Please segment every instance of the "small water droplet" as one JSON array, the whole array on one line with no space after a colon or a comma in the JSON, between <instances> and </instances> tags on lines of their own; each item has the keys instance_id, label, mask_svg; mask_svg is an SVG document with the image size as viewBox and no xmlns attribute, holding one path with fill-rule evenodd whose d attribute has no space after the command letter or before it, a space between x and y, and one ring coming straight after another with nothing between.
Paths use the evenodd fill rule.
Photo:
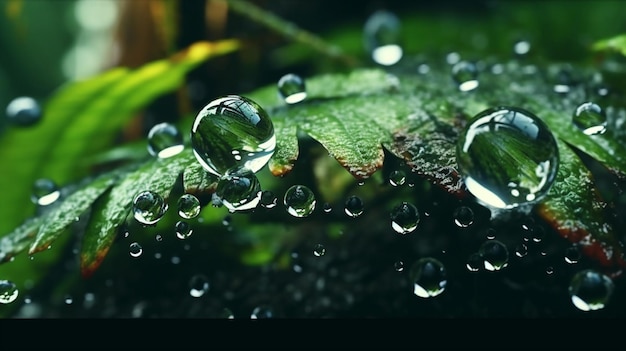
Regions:
<instances>
[{"instance_id":1,"label":"small water droplet","mask_svg":"<svg viewBox=\"0 0 626 351\"><path fill-rule=\"evenodd\" d=\"M257 177L250 169L241 167L228 172L223 176L218 181L215 193L221 200L223 205L228 208L231 212L248 210L256 208L260 202L262 192L260 183Z\"/></svg>"},{"instance_id":2,"label":"small water droplet","mask_svg":"<svg viewBox=\"0 0 626 351\"><path fill-rule=\"evenodd\" d=\"M404 269L404 262L400 260L394 263L394 269L398 272L402 272Z\"/></svg>"},{"instance_id":3,"label":"small water droplet","mask_svg":"<svg viewBox=\"0 0 626 351\"><path fill-rule=\"evenodd\" d=\"M229 95L212 101L199 112L193 124L191 132L191 142L194 154L199 162L207 171L220 177L233 168L244 167L256 174L269 160L274 152L276 141L273 124L266 112L255 102L245 97L234 95Z\"/></svg>"},{"instance_id":4,"label":"small water droplet","mask_svg":"<svg viewBox=\"0 0 626 351\"><path fill-rule=\"evenodd\" d=\"M31 97L24 97L18 97L14 99L7 105L6 114L8 122L14 125L24 127L33 125L40 121L43 115L42 110L38 102Z\"/></svg>"},{"instance_id":5,"label":"small water droplet","mask_svg":"<svg viewBox=\"0 0 626 351\"><path fill-rule=\"evenodd\" d=\"M479 86L478 75L478 70L475 64L467 61L460 61L452 66L452 76L454 80L458 85L459 90L465 92L471 91L475 89Z\"/></svg>"},{"instance_id":6,"label":"small water droplet","mask_svg":"<svg viewBox=\"0 0 626 351\"><path fill-rule=\"evenodd\" d=\"M554 78L555 83L553 87L553 91L561 95L565 95L569 93L571 89L574 84L574 80L571 73L569 69L564 68L559 70L556 74Z\"/></svg>"},{"instance_id":7,"label":"small water droplet","mask_svg":"<svg viewBox=\"0 0 626 351\"><path fill-rule=\"evenodd\" d=\"M67 305L71 305L73 303L73 299L72 296L68 295L66 295L64 299L64 303Z\"/></svg>"},{"instance_id":8,"label":"small water droplet","mask_svg":"<svg viewBox=\"0 0 626 351\"><path fill-rule=\"evenodd\" d=\"M227 319L234 319L234 315L232 311L228 308L223 308L221 312L218 317L218 318Z\"/></svg>"},{"instance_id":9,"label":"small water droplet","mask_svg":"<svg viewBox=\"0 0 626 351\"><path fill-rule=\"evenodd\" d=\"M459 171L468 190L481 202L492 207L508 209L540 200L545 196L555 180L559 162L558 148L554 137L546 125L534 114L516 107L498 107L485 110L477 115L467 126L458 141L456 152Z\"/></svg>"},{"instance_id":10,"label":"small water droplet","mask_svg":"<svg viewBox=\"0 0 626 351\"><path fill-rule=\"evenodd\" d=\"M322 244L316 244L313 250L313 252L316 257L320 257L325 255L326 251L326 249L324 245Z\"/></svg>"},{"instance_id":11,"label":"small water droplet","mask_svg":"<svg viewBox=\"0 0 626 351\"><path fill-rule=\"evenodd\" d=\"M528 253L528 249L527 245L523 244L520 244L516 246L515 251L516 256L521 258L527 255Z\"/></svg>"},{"instance_id":12,"label":"small water droplet","mask_svg":"<svg viewBox=\"0 0 626 351\"><path fill-rule=\"evenodd\" d=\"M423 64L419 64L417 68L417 72L420 74L427 74L430 70L430 68L428 64L422 63Z\"/></svg>"},{"instance_id":13,"label":"small water droplet","mask_svg":"<svg viewBox=\"0 0 626 351\"><path fill-rule=\"evenodd\" d=\"M326 202L323 205L323 211L326 213L330 213L332 210L332 205L330 203Z\"/></svg>"},{"instance_id":14,"label":"small water droplet","mask_svg":"<svg viewBox=\"0 0 626 351\"><path fill-rule=\"evenodd\" d=\"M574 112L573 117L573 121L574 125L587 135L596 135L605 133L607 124L606 114L600 106L591 102L586 102L579 105Z\"/></svg>"},{"instance_id":15,"label":"small water droplet","mask_svg":"<svg viewBox=\"0 0 626 351\"><path fill-rule=\"evenodd\" d=\"M513 49L514 53L519 56L524 56L528 54L531 48L531 46L529 42L524 40L520 40L516 42L515 43Z\"/></svg>"},{"instance_id":16,"label":"small water droplet","mask_svg":"<svg viewBox=\"0 0 626 351\"><path fill-rule=\"evenodd\" d=\"M549 266L547 267L546 268L546 274L551 275L554 273L554 267L550 266Z\"/></svg>"},{"instance_id":17,"label":"small water droplet","mask_svg":"<svg viewBox=\"0 0 626 351\"><path fill-rule=\"evenodd\" d=\"M449 65L453 65L459 62L460 62L461 58L460 54L457 52L451 52L447 54L445 59L446 61Z\"/></svg>"},{"instance_id":18,"label":"small water droplet","mask_svg":"<svg viewBox=\"0 0 626 351\"><path fill-rule=\"evenodd\" d=\"M275 194L271 191L269 190L263 190L261 194L260 203L259 203L261 207L268 209L271 209L277 206L277 198Z\"/></svg>"},{"instance_id":19,"label":"small water droplet","mask_svg":"<svg viewBox=\"0 0 626 351\"><path fill-rule=\"evenodd\" d=\"M232 223L232 216L230 215L226 215L222 220L222 225L227 227L231 225Z\"/></svg>"},{"instance_id":20,"label":"small water droplet","mask_svg":"<svg viewBox=\"0 0 626 351\"><path fill-rule=\"evenodd\" d=\"M485 269L489 271L498 271L504 268L508 265L509 255L507 247L501 242L497 240L487 240L480 246L479 253L483 260Z\"/></svg>"},{"instance_id":21,"label":"small water droplet","mask_svg":"<svg viewBox=\"0 0 626 351\"><path fill-rule=\"evenodd\" d=\"M172 264L175 265L179 264L181 261L180 257L176 256L172 256L170 261L171 261Z\"/></svg>"},{"instance_id":22,"label":"small water droplet","mask_svg":"<svg viewBox=\"0 0 626 351\"><path fill-rule=\"evenodd\" d=\"M168 208L167 204L162 197L158 193L151 191L141 191L133 198L133 214L135 219L140 223L144 225L152 225L158 222L163 216Z\"/></svg>"},{"instance_id":23,"label":"small water droplet","mask_svg":"<svg viewBox=\"0 0 626 351\"><path fill-rule=\"evenodd\" d=\"M545 237L546 233L545 234L545 229L541 226L535 226L531 232L532 240L537 243L541 242Z\"/></svg>"},{"instance_id":24,"label":"small water droplet","mask_svg":"<svg viewBox=\"0 0 626 351\"><path fill-rule=\"evenodd\" d=\"M603 309L609 300L614 290L614 283L611 278L594 270L589 269L581 271L575 274L571 281L568 289L573 305L583 311L590 311Z\"/></svg>"},{"instance_id":25,"label":"small water droplet","mask_svg":"<svg viewBox=\"0 0 626 351\"><path fill-rule=\"evenodd\" d=\"M347 215L353 218L355 218L359 216L363 213L364 209L364 204L361 198L355 195L351 196L346 200L344 210Z\"/></svg>"},{"instance_id":26,"label":"small water droplet","mask_svg":"<svg viewBox=\"0 0 626 351\"><path fill-rule=\"evenodd\" d=\"M444 292L447 284L447 273L443 263L436 259L428 257L419 259L411 266L410 275L413 285L413 293L417 296L423 298L428 298L437 296Z\"/></svg>"},{"instance_id":27,"label":"small water droplet","mask_svg":"<svg viewBox=\"0 0 626 351\"><path fill-rule=\"evenodd\" d=\"M386 66L390 66L395 64L400 61L403 55L403 50L400 44L401 28L401 23L396 15L388 11L382 10L378 10L370 15L364 25L364 42L366 50L370 53L372 59L375 63Z\"/></svg>"},{"instance_id":28,"label":"small water droplet","mask_svg":"<svg viewBox=\"0 0 626 351\"><path fill-rule=\"evenodd\" d=\"M183 151L184 148L183 137L181 133L175 125L168 123L160 123L153 126L148 133L148 150L151 155L160 158L168 158L176 155Z\"/></svg>"},{"instance_id":29,"label":"small water droplet","mask_svg":"<svg viewBox=\"0 0 626 351\"><path fill-rule=\"evenodd\" d=\"M390 185L395 186L393 187L402 186L406 181L406 174L404 171L400 170L395 170L390 173L389 177L389 181Z\"/></svg>"},{"instance_id":30,"label":"small water droplet","mask_svg":"<svg viewBox=\"0 0 626 351\"><path fill-rule=\"evenodd\" d=\"M163 238L163 236L159 234L158 233L155 237L156 241L161 242L162 242Z\"/></svg>"},{"instance_id":31,"label":"small water droplet","mask_svg":"<svg viewBox=\"0 0 626 351\"><path fill-rule=\"evenodd\" d=\"M314 211L316 203L315 195L309 188L303 185L292 185L285 193L283 201L289 214L295 217L307 217Z\"/></svg>"},{"instance_id":32,"label":"small water droplet","mask_svg":"<svg viewBox=\"0 0 626 351\"><path fill-rule=\"evenodd\" d=\"M34 204L41 206L47 206L52 204L57 201L60 197L61 193L55 182L50 179L43 178L35 180L33 187L33 192L31 196L31 199Z\"/></svg>"},{"instance_id":33,"label":"small water droplet","mask_svg":"<svg viewBox=\"0 0 626 351\"><path fill-rule=\"evenodd\" d=\"M574 264L578 262L582 256L580 248L578 246L574 245L569 247L565 250L565 258L564 256L565 262L566 262L570 264Z\"/></svg>"},{"instance_id":34,"label":"small water droplet","mask_svg":"<svg viewBox=\"0 0 626 351\"><path fill-rule=\"evenodd\" d=\"M273 318L274 316L273 310L268 306L265 305L261 305L254 308L251 314L250 318L253 319L266 319Z\"/></svg>"},{"instance_id":35,"label":"small water droplet","mask_svg":"<svg viewBox=\"0 0 626 351\"><path fill-rule=\"evenodd\" d=\"M420 220L419 212L415 205L407 202L403 202L393 208L390 214L391 220L391 225L394 231L400 234L407 234L413 232L417 227Z\"/></svg>"},{"instance_id":36,"label":"small water droplet","mask_svg":"<svg viewBox=\"0 0 626 351\"><path fill-rule=\"evenodd\" d=\"M196 298L201 297L209 290L209 282L208 278L204 275L200 274L195 274L197 275L192 276L189 282L189 286L190 290L189 292L191 296Z\"/></svg>"},{"instance_id":37,"label":"small water droplet","mask_svg":"<svg viewBox=\"0 0 626 351\"><path fill-rule=\"evenodd\" d=\"M472 253L468 258L466 262L466 268L471 272L475 272L480 270L481 266L483 266L483 260L482 256L478 253Z\"/></svg>"},{"instance_id":38,"label":"small water droplet","mask_svg":"<svg viewBox=\"0 0 626 351\"><path fill-rule=\"evenodd\" d=\"M136 258L142 255L143 251L143 250L140 244L136 242L134 242L129 245L129 252L132 257Z\"/></svg>"},{"instance_id":39,"label":"small water droplet","mask_svg":"<svg viewBox=\"0 0 626 351\"><path fill-rule=\"evenodd\" d=\"M470 226L474 221L474 212L470 207L466 206L460 206L455 209L453 214L454 222L458 227L465 228Z\"/></svg>"},{"instance_id":40,"label":"small water droplet","mask_svg":"<svg viewBox=\"0 0 626 351\"><path fill-rule=\"evenodd\" d=\"M193 230L188 222L184 221L178 221L175 225L176 235L179 239L183 240L191 236L193 232Z\"/></svg>"},{"instance_id":41,"label":"small water droplet","mask_svg":"<svg viewBox=\"0 0 626 351\"><path fill-rule=\"evenodd\" d=\"M491 228L488 228L485 232L485 236L487 240L490 240L495 239L496 235L496 233L495 229Z\"/></svg>"},{"instance_id":42,"label":"small water droplet","mask_svg":"<svg viewBox=\"0 0 626 351\"><path fill-rule=\"evenodd\" d=\"M281 77L278 83L278 90L280 95L284 100L288 104L294 104L298 103L302 101L306 98L307 94L305 85L305 81L299 76L295 74L290 73Z\"/></svg>"},{"instance_id":43,"label":"small water droplet","mask_svg":"<svg viewBox=\"0 0 626 351\"><path fill-rule=\"evenodd\" d=\"M198 216L201 210L200 200L195 196L191 194L184 194L177 200L178 213L181 218L186 219L192 219Z\"/></svg>"},{"instance_id":44,"label":"small water droplet","mask_svg":"<svg viewBox=\"0 0 626 351\"><path fill-rule=\"evenodd\" d=\"M19 291L16 284L11 281L7 280L0 280L0 304L7 304L11 303L16 300L19 294Z\"/></svg>"}]
</instances>

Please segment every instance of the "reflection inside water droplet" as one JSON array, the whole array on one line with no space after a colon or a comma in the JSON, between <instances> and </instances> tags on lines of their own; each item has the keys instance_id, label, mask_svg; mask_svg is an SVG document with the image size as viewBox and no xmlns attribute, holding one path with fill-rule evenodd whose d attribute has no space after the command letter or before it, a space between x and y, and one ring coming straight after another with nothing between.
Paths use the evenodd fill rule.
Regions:
<instances>
[{"instance_id":1,"label":"reflection inside water droplet","mask_svg":"<svg viewBox=\"0 0 626 351\"><path fill-rule=\"evenodd\" d=\"M289 214L295 217L307 217L315 210L316 200L314 194L309 188L303 185L292 185L285 193L283 201Z\"/></svg>"},{"instance_id":2,"label":"reflection inside water droplet","mask_svg":"<svg viewBox=\"0 0 626 351\"><path fill-rule=\"evenodd\" d=\"M393 208L390 214L391 220L391 225L394 231L400 234L407 234L413 232L417 227L420 220L419 210L413 204L406 202L402 202L402 203Z\"/></svg>"},{"instance_id":3,"label":"reflection inside water droplet","mask_svg":"<svg viewBox=\"0 0 626 351\"><path fill-rule=\"evenodd\" d=\"M294 104L298 103L302 101L306 98L307 94L305 85L305 81L299 76L295 74L290 74L283 75L278 82L278 90L280 95L284 100L288 104Z\"/></svg>"},{"instance_id":4,"label":"reflection inside water droplet","mask_svg":"<svg viewBox=\"0 0 626 351\"><path fill-rule=\"evenodd\" d=\"M135 219L140 223L146 225L152 225L158 222L163 216L168 208L167 204L162 197L158 193L151 191L141 191L133 198L133 214Z\"/></svg>"}]
</instances>

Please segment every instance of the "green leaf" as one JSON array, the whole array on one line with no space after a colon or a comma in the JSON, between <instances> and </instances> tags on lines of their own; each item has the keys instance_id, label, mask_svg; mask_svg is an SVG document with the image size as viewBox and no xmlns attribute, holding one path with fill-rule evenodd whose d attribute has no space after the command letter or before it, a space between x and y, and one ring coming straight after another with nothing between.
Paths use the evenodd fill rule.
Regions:
<instances>
[{"instance_id":1,"label":"green leaf","mask_svg":"<svg viewBox=\"0 0 626 351\"><path fill-rule=\"evenodd\" d=\"M98 200L84 236L80 255L81 261L81 271L83 276L88 277L99 267L109 250L115 238L118 228L124 223L132 208L132 201L135 195L142 191L150 190L155 192L167 199L176 181L184 170L197 162L192 152L188 149L176 155L165 159L154 158L148 161L137 169L125 175L120 181L112 187L110 192Z\"/></svg>"},{"instance_id":2,"label":"green leaf","mask_svg":"<svg viewBox=\"0 0 626 351\"><path fill-rule=\"evenodd\" d=\"M0 181L0 191L3 195L3 200L13 206L6 206L0 214L0 234L7 232L24 219L24 214L33 210L28 187L14 185L16 179L25 184L32 184L38 178L49 178L62 185L87 174L88 167L83 161L109 147L122 126L138 111L160 95L177 89L184 80L186 73L209 58L231 52L238 48L238 41L228 40L215 43L199 42L167 59L155 61L136 69L116 68L89 79L68 84L62 87L45 103L43 118L37 125L29 128L15 128L6 131L0 140L0 162L6 166Z\"/></svg>"},{"instance_id":3,"label":"green leaf","mask_svg":"<svg viewBox=\"0 0 626 351\"><path fill-rule=\"evenodd\" d=\"M620 53L621 55L626 56L626 34L622 34L613 37L600 40L595 42L592 46L592 50L597 51L615 51Z\"/></svg>"}]
</instances>

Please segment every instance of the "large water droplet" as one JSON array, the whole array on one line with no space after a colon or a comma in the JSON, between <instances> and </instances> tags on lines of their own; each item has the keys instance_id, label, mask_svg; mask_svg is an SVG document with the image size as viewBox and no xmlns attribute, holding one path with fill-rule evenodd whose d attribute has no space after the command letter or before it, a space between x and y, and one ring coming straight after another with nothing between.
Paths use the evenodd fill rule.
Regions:
<instances>
[{"instance_id":1,"label":"large water droplet","mask_svg":"<svg viewBox=\"0 0 626 351\"><path fill-rule=\"evenodd\" d=\"M468 124L458 140L456 152L459 171L469 191L481 202L491 207L510 209L520 205L538 201L545 196L555 180L559 162L559 155L556 141L549 129L537 116L525 110L515 107L498 107L482 111Z\"/></svg>"},{"instance_id":2,"label":"large water droplet","mask_svg":"<svg viewBox=\"0 0 626 351\"><path fill-rule=\"evenodd\" d=\"M148 150L151 155L161 158L167 158L178 154L184 150L183 136L177 127L169 123L160 123L153 126L148 133Z\"/></svg>"},{"instance_id":3,"label":"large water droplet","mask_svg":"<svg viewBox=\"0 0 626 351\"><path fill-rule=\"evenodd\" d=\"M131 256L132 257L136 258L142 255L143 251L143 249L142 247L139 243L135 242L134 242L129 245L129 252Z\"/></svg>"},{"instance_id":4,"label":"large water droplet","mask_svg":"<svg viewBox=\"0 0 626 351\"><path fill-rule=\"evenodd\" d=\"M454 222L458 227L465 228L473 224L474 220L474 212L470 207L466 206L460 206L455 209L453 214Z\"/></svg>"},{"instance_id":5,"label":"large water droplet","mask_svg":"<svg viewBox=\"0 0 626 351\"><path fill-rule=\"evenodd\" d=\"M606 130L607 121L605 111L598 105L591 102L585 102L577 107L573 115L573 122L575 126L581 130L584 134L589 135L603 134Z\"/></svg>"},{"instance_id":6,"label":"large water droplet","mask_svg":"<svg viewBox=\"0 0 626 351\"><path fill-rule=\"evenodd\" d=\"M32 202L40 206L46 206L50 205L55 202L60 198L61 193L55 182L49 179L43 178L35 181L33 185L33 192L31 196Z\"/></svg>"},{"instance_id":7,"label":"large water droplet","mask_svg":"<svg viewBox=\"0 0 626 351\"><path fill-rule=\"evenodd\" d=\"M207 277L201 274L197 274L192 276L189 282L190 294L193 297L200 297L204 295L209 289L209 282Z\"/></svg>"},{"instance_id":8,"label":"large water droplet","mask_svg":"<svg viewBox=\"0 0 626 351\"><path fill-rule=\"evenodd\" d=\"M575 274L570 283L568 290L573 304L579 309L583 311L589 311L603 309L609 300L614 290L614 284L611 278L594 270L584 270Z\"/></svg>"},{"instance_id":9,"label":"large water droplet","mask_svg":"<svg viewBox=\"0 0 626 351\"><path fill-rule=\"evenodd\" d=\"M191 194L182 194L177 203L179 217L186 219L190 219L194 218L198 216L201 210L200 202L198 198Z\"/></svg>"},{"instance_id":10,"label":"large water droplet","mask_svg":"<svg viewBox=\"0 0 626 351\"><path fill-rule=\"evenodd\" d=\"M285 193L283 201L288 213L295 217L305 217L310 215L315 210L316 201L314 193L307 187L303 185L292 185Z\"/></svg>"},{"instance_id":11,"label":"large water droplet","mask_svg":"<svg viewBox=\"0 0 626 351\"><path fill-rule=\"evenodd\" d=\"M0 304L7 304L11 303L17 299L19 292L16 284L8 280L0 280Z\"/></svg>"},{"instance_id":12,"label":"large water droplet","mask_svg":"<svg viewBox=\"0 0 626 351\"><path fill-rule=\"evenodd\" d=\"M243 167L228 172L223 176L218 181L215 193L221 200L224 206L226 206L231 212L248 210L253 209L259 204L262 192L260 182L254 173L249 169Z\"/></svg>"},{"instance_id":13,"label":"large water droplet","mask_svg":"<svg viewBox=\"0 0 626 351\"><path fill-rule=\"evenodd\" d=\"M389 66L396 64L403 57L403 50L400 44L401 30L401 22L395 14L383 10L379 10L370 15L364 26L364 42L366 50L370 54L373 61L380 65Z\"/></svg>"},{"instance_id":14,"label":"large water droplet","mask_svg":"<svg viewBox=\"0 0 626 351\"><path fill-rule=\"evenodd\" d=\"M290 74L283 75L278 82L278 90L280 95L284 100L288 104L294 104L298 103L302 101L306 98L307 94L305 85L305 81L299 76L295 74Z\"/></svg>"},{"instance_id":15,"label":"large water droplet","mask_svg":"<svg viewBox=\"0 0 626 351\"><path fill-rule=\"evenodd\" d=\"M14 125L21 126L28 126L33 125L41 119L42 115L42 111L38 102L34 99L30 97L17 97L8 104L6 110L6 115L9 122Z\"/></svg>"},{"instance_id":16,"label":"large water droplet","mask_svg":"<svg viewBox=\"0 0 626 351\"><path fill-rule=\"evenodd\" d=\"M479 86L478 75L478 70L475 64L467 61L460 61L455 64L452 68L452 76L454 80L458 85L459 90L465 92L470 91L475 89Z\"/></svg>"},{"instance_id":17,"label":"large water droplet","mask_svg":"<svg viewBox=\"0 0 626 351\"><path fill-rule=\"evenodd\" d=\"M445 290L447 283L447 275L445 267L439 260L432 258L421 258L412 265L410 272L410 276L413 284L413 292L417 297L428 298L438 296Z\"/></svg>"},{"instance_id":18,"label":"large water droplet","mask_svg":"<svg viewBox=\"0 0 626 351\"><path fill-rule=\"evenodd\" d=\"M508 265L509 255L507 247L501 242L497 240L487 240L480 246L479 253L483 260L485 269L489 271L498 271L507 266Z\"/></svg>"},{"instance_id":19,"label":"large water droplet","mask_svg":"<svg viewBox=\"0 0 626 351\"><path fill-rule=\"evenodd\" d=\"M391 226L397 233L402 234L407 234L413 232L417 227L420 220L419 212L415 205L407 202L403 202L393 208L390 214L391 220Z\"/></svg>"},{"instance_id":20,"label":"large water droplet","mask_svg":"<svg viewBox=\"0 0 626 351\"><path fill-rule=\"evenodd\" d=\"M255 102L242 96L230 95L212 101L199 112L193 124L191 132L191 141L194 153L199 162L208 172L221 176L231 169L240 167L244 167L255 173L261 169L269 160L274 152L276 141L273 124L266 112Z\"/></svg>"},{"instance_id":21,"label":"large water droplet","mask_svg":"<svg viewBox=\"0 0 626 351\"><path fill-rule=\"evenodd\" d=\"M135 219L140 223L146 225L152 225L158 222L164 215L168 207L167 203L164 200L158 193L151 191L141 191L133 198L133 214Z\"/></svg>"},{"instance_id":22,"label":"large water droplet","mask_svg":"<svg viewBox=\"0 0 626 351\"><path fill-rule=\"evenodd\" d=\"M355 195L351 196L346 200L344 210L347 215L351 217L355 218L359 216L363 213L364 209L364 204L361 198Z\"/></svg>"}]
</instances>

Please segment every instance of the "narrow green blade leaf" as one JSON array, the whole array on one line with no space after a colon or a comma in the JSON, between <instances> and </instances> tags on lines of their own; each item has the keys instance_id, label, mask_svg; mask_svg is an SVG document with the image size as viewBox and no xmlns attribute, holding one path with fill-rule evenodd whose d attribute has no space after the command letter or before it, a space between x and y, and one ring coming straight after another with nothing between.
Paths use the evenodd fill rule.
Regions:
<instances>
[{"instance_id":1,"label":"narrow green blade leaf","mask_svg":"<svg viewBox=\"0 0 626 351\"><path fill-rule=\"evenodd\" d=\"M43 217L34 217L28 219L25 221L11 232L4 236L0 240L0 263L7 262L28 247L35 236L43 221Z\"/></svg>"},{"instance_id":2,"label":"narrow green blade leaf","mask_svg":"<svg viewBox=\"0 0 626 351\"><path fill-rule=\"evenodd\" d=\"M87 228L82 244L81 253L81 271L83 276L88 277L99 267L113 243L117 230L123 223L131 211L133 198L139 192L146 190L154 191L167 199L173 186L177 179L184 170L197 162L191 150L187 149L179 154L166 159L151 159L136 170L128 174L117 184L112 188L110 192L96 202L96 208Z\"/></svg>"},{"instance_id":3,"label":"narrow green blade leaf","mask_svg":"<svg viewBox=\"0 0 626 351\"><path fill-rule=\"evenodd\" d=\"M115 171L102 176L80 189L71 194L60 204L44 216L44 222L39 229L36 237L29 249L29 254L33 254L47 248L64 230L87 210L96 200L99 197L113 185L115 181Z\"/></svg>"},{"instance_id":4,"label":"narrow green blade leaf","mask_svg":"<svg viewBox=\"0 0 626 351\"><path fill-rule=\"evenodd\" d=\"M62 185L86 174L87 165L81 162L112 144L116 131L139 110L160 95L177 89L183 81L186 73L210 57L231 52L238 48L238 41L228 40L215 43L199 42L167 59L156 61L134 70L117 68L86 80L69 84L61 88L44 106L44 115L39 124L27 129L9 129L0 140L0 163L13 166L6 168L0 182L0 188L4 201L13 205L4 209L0 215L0 234L8 231L23 219L23 214L33 210L33 205L29 203L29 187L14 186L15 180L28 184L42 177L49 178Z\"/></svg>"},{"instance_id":5,"label":"narrow green blade leaf","mask_svg":"<svg viewBox=\"0 0 626 351\"><path fill-rule=\"evenodd\" d=\"M622 34L613 37L600 40L596 42L592 45L592 50L597 51L616 51L620 53L626 57L626 34Z\"/></svg>"}]
</instances>

